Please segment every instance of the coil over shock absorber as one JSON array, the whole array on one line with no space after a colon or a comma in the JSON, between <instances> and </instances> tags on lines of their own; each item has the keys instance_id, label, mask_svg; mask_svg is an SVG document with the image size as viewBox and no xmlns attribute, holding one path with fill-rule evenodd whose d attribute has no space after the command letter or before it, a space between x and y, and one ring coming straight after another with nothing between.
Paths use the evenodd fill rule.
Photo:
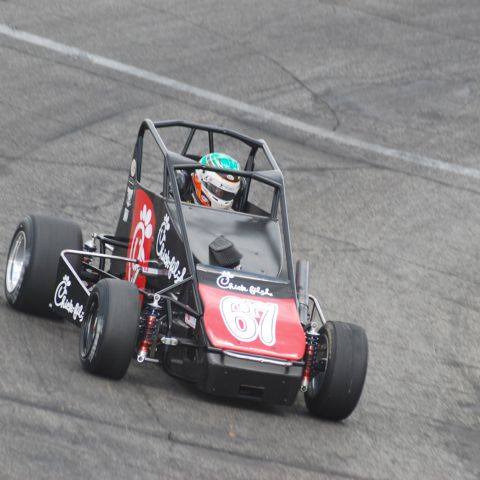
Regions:
<instances>
[{"instance_id":1,"label":"coil over shock absorber","mask_svg":"<svg viewBox=\"0 0 480 480\"><path fill-rule=\"evenodd\" d=\"M138 349L137 360L139 363L143 363L157 337L159 324L161 318L165 312L165 307L164 302L160 303L161 297L158 295L154 295L154 300L145 307L143 314L142 322L140 326Z\"/></svg>"},{"instance_id":2,"label":"coil over shock absorber","mask_svg":"<svg viewBox=\"0 0 480 480\"><path fill-rule=\"evenodd\" d=\"M305 364L301 386L301 391L306 392L310 381L315 372L319 348L319 341L320 337L319 333L319 327L316 322L312 322L308 331L306 334L306 343L305 360Z\"/></svg>"}]
</instances>

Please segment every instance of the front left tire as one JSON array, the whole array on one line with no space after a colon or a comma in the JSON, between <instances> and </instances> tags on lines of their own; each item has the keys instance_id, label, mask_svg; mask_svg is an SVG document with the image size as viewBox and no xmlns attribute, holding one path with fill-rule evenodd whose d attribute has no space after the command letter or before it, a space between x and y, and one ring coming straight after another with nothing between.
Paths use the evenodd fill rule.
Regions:
<instances>
[{"instance_id":1,"label":"front left tire","mask_svg":"<svg viewBox=\"0 0 480 480\"><path fill-rule=\"evenodd\" d=\"M135 350L137 338L140 314L140 300L137 287L132 283L117 279L102 279L92 289L87 305L85 318L81 326L79 350L81 364L86 371L98 375L117 380L121 379L126 373Z\"/></svg>"}]
</instances>

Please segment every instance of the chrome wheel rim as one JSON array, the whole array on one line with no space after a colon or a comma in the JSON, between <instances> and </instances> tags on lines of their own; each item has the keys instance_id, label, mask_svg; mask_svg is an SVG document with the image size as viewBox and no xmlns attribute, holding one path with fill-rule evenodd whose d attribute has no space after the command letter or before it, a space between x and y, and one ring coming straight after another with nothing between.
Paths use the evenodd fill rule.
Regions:
<instances>
[{"instance_id":1,"label":"chrome wheel rim","mask_svg":"<svg viewBox=\"0 0 480 480\"><path fill-rule=\"evenodd\" d=\"M96 340L98 343L98 336L102 328L103 323L102 318L98 316L98 299L96 296L92 301L91 305L89 309L87 318L84 325L82 325L81 344L81 355L85 360L90 353L95 344Z\"/></svg>"},{"instance_id":2,"label":"chrome wheel rim","mask_svg":"<svg viewBox=\"0 0 480 480\"><path fill-rule=\"evenodd\" d=\"M18 288L22 281L25 271L27 258L26 251L26 236L24 231L19 231L13 242L7 262L6 277L6 289L8 293L13 293Z\"/></svg>"}]
</instances>

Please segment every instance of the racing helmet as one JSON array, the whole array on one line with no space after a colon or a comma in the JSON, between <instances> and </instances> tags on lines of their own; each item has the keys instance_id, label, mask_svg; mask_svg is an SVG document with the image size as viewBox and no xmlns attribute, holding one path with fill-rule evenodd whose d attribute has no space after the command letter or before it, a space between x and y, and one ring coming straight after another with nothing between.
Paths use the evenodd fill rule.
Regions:
<instances>
[{"instance_id":1,"label":"racing helmet","mask_svg":"<svg viewBox=\"0 0 480 480\"><path fill-rule=\"evenodd\" d=\"M234 199L240 188L240 177L231 171L240 171L240 164L230 156L223 153L211 153L202 157L199 162L202 165L230 170L224 173L209 171L199 169L195 170L192 176L194 191L193 197L195 202L205 206L223 209L228 209L232 207Z\"/></svg>"}]
</instances>

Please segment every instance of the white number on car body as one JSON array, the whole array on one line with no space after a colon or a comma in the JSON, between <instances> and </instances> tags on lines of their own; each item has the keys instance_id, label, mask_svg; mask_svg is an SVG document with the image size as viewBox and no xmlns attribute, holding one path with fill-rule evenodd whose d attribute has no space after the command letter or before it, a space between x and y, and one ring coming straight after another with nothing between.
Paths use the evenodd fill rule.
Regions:
<instances>
[{"instance_id":1,"label":"white number on car body","mask_svg":"<svg viewBox=\"0 0 480 480\"><path fill-rule=\"evenodd\" d=\"M276 341L276 325L278 314L278 304L250 300L232 296L226 296L221 299L220 304L220 310L225 324L230 333L238 340L242 342L252 342L259 338L261 342L268 346L274 345Z\"/></svg>"}]
</instances>

